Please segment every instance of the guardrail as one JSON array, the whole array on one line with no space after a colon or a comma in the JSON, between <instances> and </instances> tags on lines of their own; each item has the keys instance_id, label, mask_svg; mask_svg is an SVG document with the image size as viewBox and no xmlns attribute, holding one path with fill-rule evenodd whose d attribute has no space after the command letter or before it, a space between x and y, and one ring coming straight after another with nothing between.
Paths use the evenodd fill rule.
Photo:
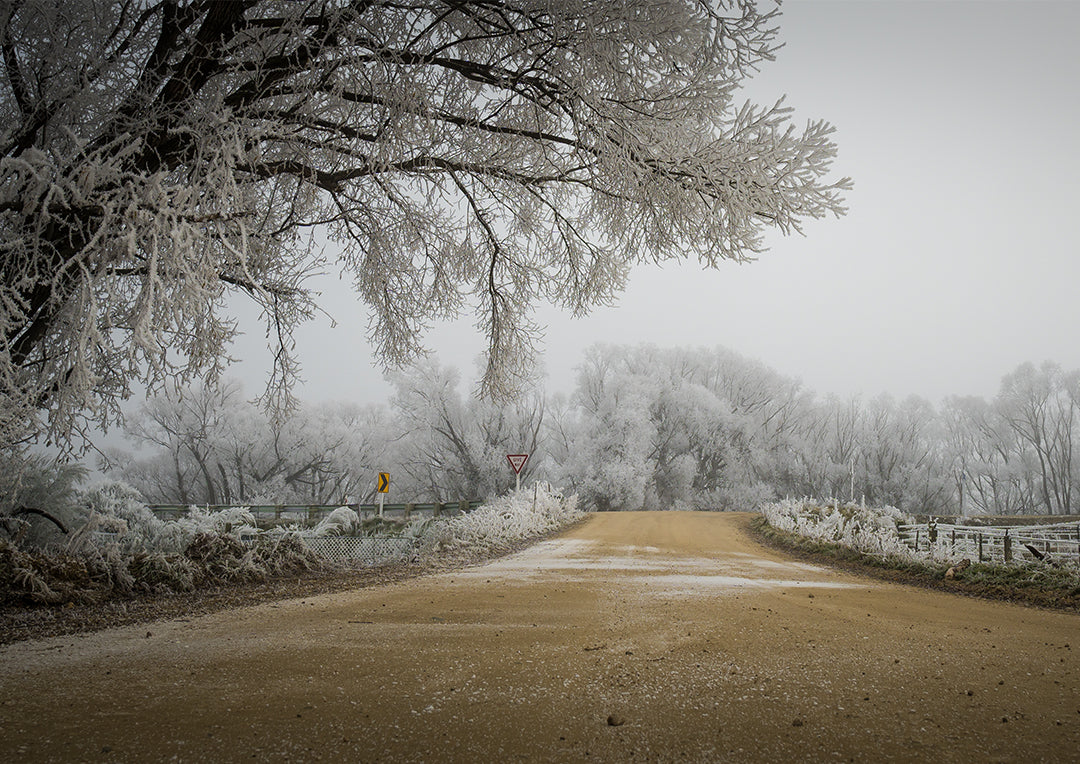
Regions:
<instances>
[{"instance_id":1,"label":"guardrail","mask_svg":"<svg viewBox=\"0 0 1080 764\"><path fill-rule=\"evenodd\" d=\"M1058 560L1080 562L1080 521L1049 525L1009 526L970 526L936 523L923 523L898 526L900 539L916 552L946 551L950 557L970 559L974 562L1007 562L1042 559L1048 556Z\"/></svg>"},{"instance_id":2,"label":"guardrail","mask_svg":"<svg viewBox=\"0 0 1080 764\"><path fill-rule=\"evenodd\" d=\"M239 506L249 509L260 527L293 523L313 525L338 508L346 506L358 512L363 520L378 516L379 508L377 504L287 505L250 505L242 503L223 505L197 505L200 510L215 511ZM384 504L383 517L408 520L414 517L429 516L433 517L457 515L473 511L484 503L477 501L426 503ZM192 505L150 505L149 509L160 519L169 520L181 518L191 509Z\"/></svg>"}]
</instances>

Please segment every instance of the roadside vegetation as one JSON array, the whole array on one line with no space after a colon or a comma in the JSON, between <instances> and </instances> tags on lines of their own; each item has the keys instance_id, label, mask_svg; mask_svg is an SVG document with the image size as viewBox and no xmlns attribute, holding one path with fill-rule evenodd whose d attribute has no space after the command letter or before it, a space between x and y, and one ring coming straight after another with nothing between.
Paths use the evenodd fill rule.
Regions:
<instances>
[{"instance_id":1,"label":"roadside vegetation","mask_svg":"<svg viewBox=\"0 0 1080 764\"><path fill-rule=\"evenodd\" d=\"M161 521L126 485L110 484L87 492L69 494L63 514L74 531L39 534L31 544L26 533L14 540L0 540L0 642L89 630L168 617L183 617L233 606L359 587L483 561L506 554L569 526L583 517L574 497L565 498L546 485L504 495L468 514L403 523L384 520L361 522L355 511L342 506L313 529L283 528L259 531L250 512L241 507L209 512L193 508L181 520ZM306 538L384 535L392 534L413 539L413 553L374 565L332 562L309 547Z\"/></svg>"},{"instance_id":2,"label":"roadside vegetation","mask_svg":"<svg viewBox=\"0 0 1080 764\"><path fill-rule=\"evenodd\" d=\"M897 539L895 544L889 542L887 530L865 536L874 538L858 547L851 545L851 528L867 510L850 506L833 509L837 515L851 517L847 524L832 524L833 533L805 534L806 527L820 527L822 523L810 523L799 530L780 527L774 522L776 510L767 506L762 513L750 520L749 529L757 540L809 562L829 565L843 570L884 580L966 595L1063 610L1080 610L1080 569L1072 564L1052 565L1040 562L1016 562L1009 564L974 562L965 565L955 560L916 556ZM830 508L817 506L818 517L829 517Z\"/></svg>"}]
</instances>

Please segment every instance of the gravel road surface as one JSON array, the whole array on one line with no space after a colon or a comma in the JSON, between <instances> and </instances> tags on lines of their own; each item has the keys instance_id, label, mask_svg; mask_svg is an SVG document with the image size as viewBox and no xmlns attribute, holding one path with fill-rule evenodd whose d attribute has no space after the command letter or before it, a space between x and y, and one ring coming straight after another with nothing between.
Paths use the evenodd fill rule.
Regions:
<instances>
[{"instance_id":1,"label":"gravel road surface","mask_svg":"<svg viewBox=\"0 0 1080 764\"><path fill-rule=\"evenodd\" d=\"M573 531L491 564L374 587L82 635L10 644L0 649L0 761L459 761L463 762L548 761L1068 761L1080 755L1080 617L872 581L797 562L752 541L745 530L749 515L706 513L613 513L595 515Z\"/></svg>"}]
</instances>

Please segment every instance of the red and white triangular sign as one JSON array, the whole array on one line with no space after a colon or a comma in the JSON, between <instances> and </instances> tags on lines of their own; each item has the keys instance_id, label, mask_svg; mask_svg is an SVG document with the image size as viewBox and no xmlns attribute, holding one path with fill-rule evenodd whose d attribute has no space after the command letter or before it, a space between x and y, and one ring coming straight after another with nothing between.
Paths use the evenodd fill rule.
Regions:
<instances>
[{"instance_id":1,"label":"red and white triangular sign","mask_svg":"<svg viewBox=\"0 0 1080 764\"><path fill-rule=\"evenodd\" d=\"M529 458L529 454L508 454L507 458L512 468L516 475L520 473L524 465Z\"/></svg>"}]
</instances>

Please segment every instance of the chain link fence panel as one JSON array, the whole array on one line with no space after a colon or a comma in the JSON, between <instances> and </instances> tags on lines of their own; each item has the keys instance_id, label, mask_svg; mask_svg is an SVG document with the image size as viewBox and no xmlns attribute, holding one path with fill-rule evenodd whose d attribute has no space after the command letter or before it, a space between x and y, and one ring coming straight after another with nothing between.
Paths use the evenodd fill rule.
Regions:
<instances>
[{"instance_id":1,"label":"chain link fence panel","mask_svg":"<svg viewBox=\"0 0 1080 764\"><path fill-rule=\"evenodd\" d=\"M352 536L318 537L302 536L304 544L315 553L329 560L337 562L357 562L367 565L377 565L395 562L404 562L410 559L417 545L417 540L413 538L394 536L380 536L358 537Z\"/></svg>"}]
</instances>

